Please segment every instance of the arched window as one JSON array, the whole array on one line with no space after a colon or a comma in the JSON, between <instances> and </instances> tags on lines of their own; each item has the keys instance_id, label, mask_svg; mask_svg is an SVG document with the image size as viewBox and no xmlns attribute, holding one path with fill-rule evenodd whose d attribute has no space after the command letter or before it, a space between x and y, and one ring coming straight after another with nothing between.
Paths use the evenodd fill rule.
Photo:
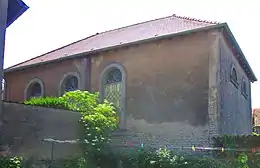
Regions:
<instances>
[{"instance_id":1,"label":"arched window","mask_svg":"<svg viewBox=\"0 0 260 168\"><path fill-rule=\"evenodd\" d=\"M243 95L247 98L247 84L244 78L243 77L241 84L241 91Z\"/></svg>"},{"instance_id":2,"label":"arched window","mask_svg":"<svg viewBox=\"0 0 260 168\"><path fill-rule=\"evenodd\" d=\"M42 93L42 91L41 87L39 83L35 83L31 85L28 91L29 91L30 98L31 97L40 97Z\"/></svg>"},{"instance_id":3,"label":"arched window","mask_svg":"<svg viewBox=\"0 0 260 168\"><path fill-rule=\"evenodd\" d=\"M237 88L238 86L238 82L237 73L236 69L234 65L232 65L230 75L230 80Z\"/></svg>"},{"instance_id":4,"label":"arched window","mask_svg":"<svg viewBox=\"0 0 260 168\"><path fill-rule=\"evenodd\" d=\"M105 98L116 106L116 108L121 108L121 104L122 90L122 75L121 71L117 68L111 68L107 73L105 77L104 90L104 96Z\"/></svg>"},{"instance_id":5,"label":"arched window","mask_svg":"<svg viewBox=\"0 0 260 168\"><path fill-rule=\"evenodd\" d=\"M248 92L246 90L246 83L243 79L242 84L242 92L244 93Z\"/></svg>"},{"instance_id":6,"label":"arched window","mask_svg":"<svg viewBox=\"0 0 260 168\"><path fill-rule=\"evenodd\" d=\"M42 81L43 80L41 80L37 78L33 79L27 84L27 86L25 92L26 92L25 95L26 96L25 99L27 99L27 100L32 98L33 97L40 97L44 96L44 85Z\"/></svg>"},{"instance_id":7,"label":"arched window","mask_svg":"<svg viewBox=\"0 0 260 168\"><path fill-rule=\"evenodd\" d=\"M105 99L114 104L115 107L117 112L118 112L120 128L124 130L126 126L125 103L125 71L123 67L119 64L109 64L103 71L101 75L101 99Z\"/></svg>"},{"instance_id":8,"label":"arched window","mask_svg":"<svg viewBox=\"0 0 260 168\"><path fill-rule=\"evenodd\" d=\"M60 92L59 95L63 95L65 93L70 91L74 91L80 89L80 81L79 74L75 72L69 72L71 73L66 73L63 77L60 84L59 88Z\"/></svg>"},{"instance_id":9,"label":"arched window","mask_svg":"<svg viewBox=\"0 0 260 168\"><path fill-rule=\"evenodd\" d=\"M231 75L231 79L234 81L237 81L237 73L235 67L232 67Z\"/></svg>"}]
</instances>

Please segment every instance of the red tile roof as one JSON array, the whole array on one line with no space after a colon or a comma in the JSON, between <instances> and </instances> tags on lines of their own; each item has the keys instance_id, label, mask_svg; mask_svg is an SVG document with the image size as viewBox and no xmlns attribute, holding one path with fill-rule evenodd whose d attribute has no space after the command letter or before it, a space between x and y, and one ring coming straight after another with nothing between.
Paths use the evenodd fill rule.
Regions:
<instances>
[{"instance_id":1,"label":"red tile roof","mask_svg":"<svg viewBox=\"0 0 260 168\"><path fill-rule=\"evenodd\" d=\"M257 81L257 79L246 59L244 55L227 24L225 23L220 24L220 23L208 21L187 17L183 17L175 15L165 17L140 23L96 34L75 42L39 56L18 64L8 68L3 72L8 72L17 70L29 67L42 63L46 63L51 61L55 61L67 58L81 54L86 53L97 52L101 50L110 48L141 41L165 36L197 29L202 28L224 28L227 37L231 43L231 47L234 48L234 54L242 67L246 73L248 77L252 82Z\"/></svg>"},{"instance_id":2,"label":"red tile roof","mask_svg":"<svg viewBox=\"0 0 260 168\"><path fill-rule=\"evenodd\" d=\"M77 54L101 49L109 47L117 46L123 44L139 41L155 37L181 32L194 29L199 28L205 27L218 24L217 22L213 22L186 17L174 15L166 17L157 19L136 24L108 31L103 32L86 38L70 44L55 50L34 58L8 68L8 69L16 69L16 68L35 64L39 63L58 59L62 57L65 57Z\"/></svg>"}]
</instances>

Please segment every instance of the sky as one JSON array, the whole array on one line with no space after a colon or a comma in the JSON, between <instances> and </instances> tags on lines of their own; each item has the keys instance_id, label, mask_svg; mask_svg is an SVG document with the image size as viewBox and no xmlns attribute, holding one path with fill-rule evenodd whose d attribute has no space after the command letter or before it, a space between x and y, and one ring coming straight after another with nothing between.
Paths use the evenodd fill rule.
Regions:
<instances>
[{"instance_id":1,"label":"sky","mask_svg":"<svg viewBox=\"0 0 260 168\"><path fill-rule=\"evenodd\" d=\"M208 20L222 22L227 22L247 59L255 74L260 81L260 70L259 66L260 62L259 51L259 45L260 33L256 32L260 30L260 23L257 19L260 14L260 4L255 0L239 1L231 0L227 1L221 0L216 1L208 0L149 0L126 0L122 1L118 0L96 0L92 1L84 0L23 0L30 8L16 21L7 29L6 38L6 42L4 66L6 68L10 66L42 54L67 44L94 34L100 32L133 24L140 22L176 14L182 16L192 17L204 20ZM252 108L260 107L260 82L256 82L252 84Z\"/></svg>"}]
</instances>

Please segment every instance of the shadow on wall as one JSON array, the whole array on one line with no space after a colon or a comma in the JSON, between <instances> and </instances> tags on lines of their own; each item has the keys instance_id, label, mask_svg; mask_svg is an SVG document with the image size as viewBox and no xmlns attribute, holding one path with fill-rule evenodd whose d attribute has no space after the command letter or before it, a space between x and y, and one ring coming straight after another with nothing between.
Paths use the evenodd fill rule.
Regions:
<instances>
[{"instance_id":1,"label":"shadow on wall","mask_svg":"<svg viewBox=\"0 0 260 168\"><path fill-rule=\"evenodd\" d=\"M80 125L78 122L81 116L80 113L72 112L64 110L47 108L30 106L16 103L10 103L4 102L3 124L1 128L1 143L5 145L10 151L11 155L20 155L26 158L50 158L51 148L51 143L43 142L43 139L51 138L61 140L75 140L80 138ZM73 154L77 153L81 151L78 144L72 144L55 144L55 159L66 158Z\"/></svg>"}]
</instances>

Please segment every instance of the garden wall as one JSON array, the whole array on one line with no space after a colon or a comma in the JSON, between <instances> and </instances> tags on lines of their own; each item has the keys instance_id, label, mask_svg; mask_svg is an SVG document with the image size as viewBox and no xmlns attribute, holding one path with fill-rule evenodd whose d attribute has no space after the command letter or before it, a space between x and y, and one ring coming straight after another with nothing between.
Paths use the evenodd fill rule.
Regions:
<instances>
[{"instance_id":1,"label":"garden wall","mask_svg":"<svg viewBox=\"0 0 260 168\"><path fill-rule=\"evenodd\" d=\"M72 112L64 110L47 108L37 107L15 103L10 103L4 102L4 112L2 117L3 121L0 131L1 139L1 143L7 148L4 150L9 150L12 155L21 155L27 158L43 158L47 159L50 158L52 146L51 143L41 141L44 139L49 138L61 140L74 140L80 138L80 125L78 122L81 116L79 113ZM68 157L75 153L80 152L79 144L59 144L55 143L54 146L54 159L64 158Z\"/></svg>"},{"instance_id":2,"label":"garden wall","mask_svg":"<svg viewBox=\"0 0 260 168\"><path fill-rule=\"evenodd\" d=\"M52 143L48 142L43 142L44 139L52 138L58 140L73 140L80 139L81 131L81 127L78 121L81 117L80 113L73 112L64 110L32 106L15 103L4 102L4 112L2 118L3 124L0 128L1 139L0 143L5 145L12 155L21 156L25 157L27 159L51 159L52 147ZM169 124L153 125L150 130L151 134L143 133L146 131L140 132L136 131L131 125L135 125L140 129L144 128L141 124L132 121L128 123L128 127L127 131L123 130L118 130L113 133L111 148L115 151L119 150L134 151L128 149L139 148L143 145L146 147L152 147L156 149L165 146L171 146L179 141L175 139L170 139L166 136L158 136L158 132L168 129L172 129L175 125ZM81 152L80 148L80 144L58 143L54 143L53 152L55 160L67 158ZM194 137L183 139L183 141L190 141L190 145L194 143ZM187 152L185 149L183 152Z\"/></svg>"}]
</instances>

